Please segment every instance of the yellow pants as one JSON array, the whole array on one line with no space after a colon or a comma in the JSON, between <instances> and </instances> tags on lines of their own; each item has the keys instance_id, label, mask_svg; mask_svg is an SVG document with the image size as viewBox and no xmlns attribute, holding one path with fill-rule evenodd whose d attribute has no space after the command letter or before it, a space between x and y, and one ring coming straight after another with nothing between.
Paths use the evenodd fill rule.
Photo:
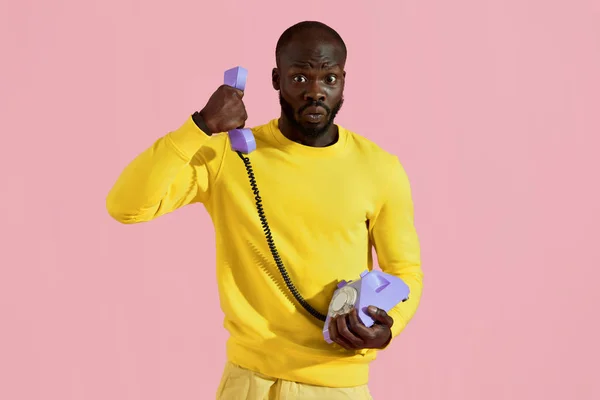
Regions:
<instances>
[{"instance_id":1,"label":"yellow pants","mask_svg":"<svg viewBox=\"0 0 600 400\"><path fill-rule=\"evenodd\" d=\"M373 400L366 385L348 388L331 388L297 383L274 378L250 371L228 362L225 367L224 372L217 393L217 400L343 400Z\"/></svg>"}]
</instances>

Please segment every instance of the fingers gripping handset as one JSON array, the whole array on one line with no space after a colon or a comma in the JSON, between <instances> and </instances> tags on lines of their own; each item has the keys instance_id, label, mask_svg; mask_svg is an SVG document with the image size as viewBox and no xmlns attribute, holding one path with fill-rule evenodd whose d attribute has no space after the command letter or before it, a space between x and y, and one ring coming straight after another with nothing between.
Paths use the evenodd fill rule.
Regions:
<instances>
[{"instance_id":1,"label":"fingers gripping handset","mask_svg":"<svg viewBox=\"0 0 600 400\"><path fill-rule=\"evenodd\" d=\"M245 128L239 128L228 131L232 150L245 154L249 154L256 149L256 142L251 129ZM242 67L239 66L225 71L224 78L224 84L235 88L244 92L245 89L248 71Z\"/></svg>"}]
</instances>

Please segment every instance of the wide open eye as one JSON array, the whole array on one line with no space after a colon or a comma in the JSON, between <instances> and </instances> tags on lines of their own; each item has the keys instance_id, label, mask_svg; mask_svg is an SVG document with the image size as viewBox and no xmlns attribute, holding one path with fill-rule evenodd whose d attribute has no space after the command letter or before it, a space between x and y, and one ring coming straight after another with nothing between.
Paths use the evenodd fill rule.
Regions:
<instances>
[{"instance_id":1,"label":"wide open eye","mask_svg":"<svg viewBox=\"0 0 600 400\"><path fill-rule=\"evenodd\" d=\"M337 76L335 75L328 75L326 78L326 82L329 84L335 84L337 81Z\"/></svg>"},{"instance_id":2,"label":"wide open eye","mask_svg":"<svg viewBox=\"0 0 600 400\"><path fill-rule=\"evenodd\" d=\"M293 77L294 82L299 83L304 83L308 80L307 79L305 76L302 75L298 75Z\"/></svg>"}]
</instances>

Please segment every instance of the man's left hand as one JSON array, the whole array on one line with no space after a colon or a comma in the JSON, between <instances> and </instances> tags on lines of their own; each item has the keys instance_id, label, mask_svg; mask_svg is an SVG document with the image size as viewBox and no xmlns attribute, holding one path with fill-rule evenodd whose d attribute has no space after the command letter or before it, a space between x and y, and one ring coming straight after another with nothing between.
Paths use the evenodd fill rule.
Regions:
<instances>
[{"instance_id":1,"label":"man's left hand","mask_svg":"<svg viewBox=\"0 0 600 400\"><path fill-rule=\"evenodd\" d=\"M373 306L369 306L367 312L376 322L373 326L367 327L358 320L357 311L354 307L348 314L337 316L330 321L329 332L331 340L348 350L373 349L381 349L387 346L391 339L391 328L394 322L392 318L383 310Z\"/></svg>"}]
</instances>

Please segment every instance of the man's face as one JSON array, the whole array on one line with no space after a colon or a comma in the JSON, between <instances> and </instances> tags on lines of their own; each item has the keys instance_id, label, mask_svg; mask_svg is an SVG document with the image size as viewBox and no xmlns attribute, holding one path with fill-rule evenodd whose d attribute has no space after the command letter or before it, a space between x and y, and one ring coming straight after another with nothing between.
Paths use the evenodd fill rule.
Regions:
<instances>
[{"instance_id":1,"label":"man's face","mask_svg":"<svg viewBox=\"0 0 600 400\"><path fill-rule=\"evenodd\" d=\"M279 62L279 67L273 70L273 86L278 91L283 114L296 129L307 137L318 137L325 133L331 126L343 103L343 94L345 74L344 69L344 54L335 41L303 35L290 42L282 51Z\"/></svg>"}]
</instances>

